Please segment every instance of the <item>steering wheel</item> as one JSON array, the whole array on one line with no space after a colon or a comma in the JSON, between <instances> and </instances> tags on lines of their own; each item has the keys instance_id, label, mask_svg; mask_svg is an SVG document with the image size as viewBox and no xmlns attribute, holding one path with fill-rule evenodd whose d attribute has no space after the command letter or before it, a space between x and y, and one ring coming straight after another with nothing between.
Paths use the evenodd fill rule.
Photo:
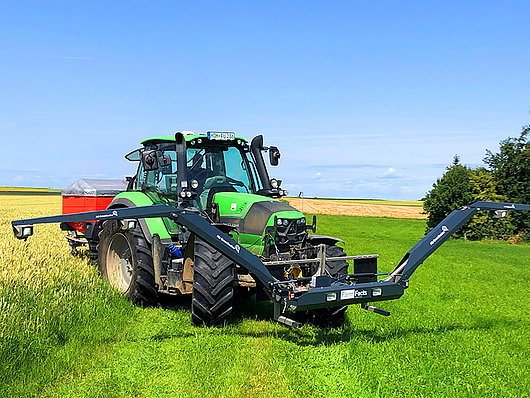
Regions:
<instances>
[{"instance_id":1,"label":"steering wheel","mask_svg":"<svg viewBox=\"0 0 530 398\"><path fill-rule=\"evenodd\" d=\"M236 186L240 186L244 188L247 192L248 194L249 192L249 191L245 184L242 181L234 179L230 177L226 177L227 182L228 182Z\"/></svg>"}]
</instances>

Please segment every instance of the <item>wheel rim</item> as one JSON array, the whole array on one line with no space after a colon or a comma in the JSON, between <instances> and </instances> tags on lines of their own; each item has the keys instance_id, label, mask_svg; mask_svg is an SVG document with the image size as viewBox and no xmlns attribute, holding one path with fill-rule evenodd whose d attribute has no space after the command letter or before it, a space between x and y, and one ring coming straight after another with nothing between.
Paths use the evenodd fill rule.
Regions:
<instances>
[{"instance_id":1,"label":"wheel rim","mask_svg":"<svg viewBox=\"0 0 530 398\"><path fill-rule=\"evenodd\" d=\"M118 233L112 236L107 253L107 275L110 283L121 291L126 293L129 288L132 278L133 269L132 256L132 252L130 244L125 235Z\"/></svg>"}]
</instances>

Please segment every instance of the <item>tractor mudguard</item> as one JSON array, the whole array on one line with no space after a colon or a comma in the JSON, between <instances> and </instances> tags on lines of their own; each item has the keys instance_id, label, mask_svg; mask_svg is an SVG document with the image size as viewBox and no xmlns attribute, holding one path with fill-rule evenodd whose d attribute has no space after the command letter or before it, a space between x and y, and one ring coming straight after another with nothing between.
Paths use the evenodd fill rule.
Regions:
<instances>
[{"instance_id":1,"label":"tractor mudguard","mask_svg":"<svg viewBox=\"0 0 530 398\"><path fill-rule=\"evenodd\" d=\"M144 192L123 192L116 196L107 209L130 208L154 205L154 203ZM162 219L163 218L142 218L138 220L141 229L145 237L150 244L152 244L154 234L159 234L162 243L171 242L171 237Z\"/></svg>"},{"instance_id":2,"label":"tractor mudguard","mask_svg":"<svg viewBox=\"0 0 530 398\"><path fill-rule=\"evenodd\" d=\"M321 235L308 235L306 239L310 243L314 245L322 244L329 245L334 245L338 243L343 243L345 242L341 239L336 237Z\"/></svg>"}]
</instances>

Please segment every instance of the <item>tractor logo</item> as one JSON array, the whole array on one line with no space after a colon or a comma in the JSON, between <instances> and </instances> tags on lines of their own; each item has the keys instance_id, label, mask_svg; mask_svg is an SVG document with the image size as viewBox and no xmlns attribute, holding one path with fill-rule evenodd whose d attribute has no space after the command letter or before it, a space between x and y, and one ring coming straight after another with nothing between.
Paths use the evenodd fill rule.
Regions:
<instances>
[{"instance_id":1,"label":"tractor logo","mask_svg":"<svg viewBox=\"0 0 530 398\"><path fill-rule=\"evenodd\" d=\"M443 224L441 228L442 232L438 234L435 238L430 241L430 245L432 246L433 245L444 235L448 232L449 232L449 228L444 225Z\"/></svg>"},{"instance_id":2,"label":"tractor logo","mask_svg":"<svg viewBox=\"0 0 530 398\"><path fill-rule=\"evenodd\" d=\"M342 290L340 293L340 300L345 300L359 298L367 298L369 295L368 291L363 289L352 289L348 290Z\"/></svg>"},{"instance_id":3,"label":"tractor logo","mask_svg":"<svg viewBox=\"0 0 530 398\"><path fill-rule=\"evenodd\" d=\"M116 217L118 216L118 212L115 210L113 211L111 211L113 212L109 214L97 215L96 218L103 218Z\"/></svg>"}]
</instances>

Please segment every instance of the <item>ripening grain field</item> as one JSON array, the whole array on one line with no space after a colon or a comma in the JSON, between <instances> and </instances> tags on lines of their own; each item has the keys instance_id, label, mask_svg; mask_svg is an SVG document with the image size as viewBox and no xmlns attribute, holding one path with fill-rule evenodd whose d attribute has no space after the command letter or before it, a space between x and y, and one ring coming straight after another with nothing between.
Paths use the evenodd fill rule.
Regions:
<instances>
[{"instance_id":1,"label":"ripening grain field","mask_svg":"<svg viewBox=\"0 0 530 398\"><path fill-rule=\"evenodd\" d=\"M449 241L415 273L404 298L379 305L391 311L389 319L351 306L347 313L347 323L341 328L327 329L305 326L299 330L292 330L271 321L271 307L268 303L242 302L232 324L221 328L196 328L189 325L189 299L167 299L157 308L142 309L133 306L100 279L95 268L83 254L72 256L57 225L36 225L35 235L25 242L16 240L11 233L10 220L60 213L60 196L0 196L0 396L157 397L162 395L189 397L282 397L286 396L363 397L430 396L524 397L530 395L530 302L526 277L530 264L530 245L515 246L500 242ZM423 234L426 221L342 216L319 216L319 233L344 237L348 254L381 253L380 270L389 271L401 257Z\"/></svg>"}]
</instances>

